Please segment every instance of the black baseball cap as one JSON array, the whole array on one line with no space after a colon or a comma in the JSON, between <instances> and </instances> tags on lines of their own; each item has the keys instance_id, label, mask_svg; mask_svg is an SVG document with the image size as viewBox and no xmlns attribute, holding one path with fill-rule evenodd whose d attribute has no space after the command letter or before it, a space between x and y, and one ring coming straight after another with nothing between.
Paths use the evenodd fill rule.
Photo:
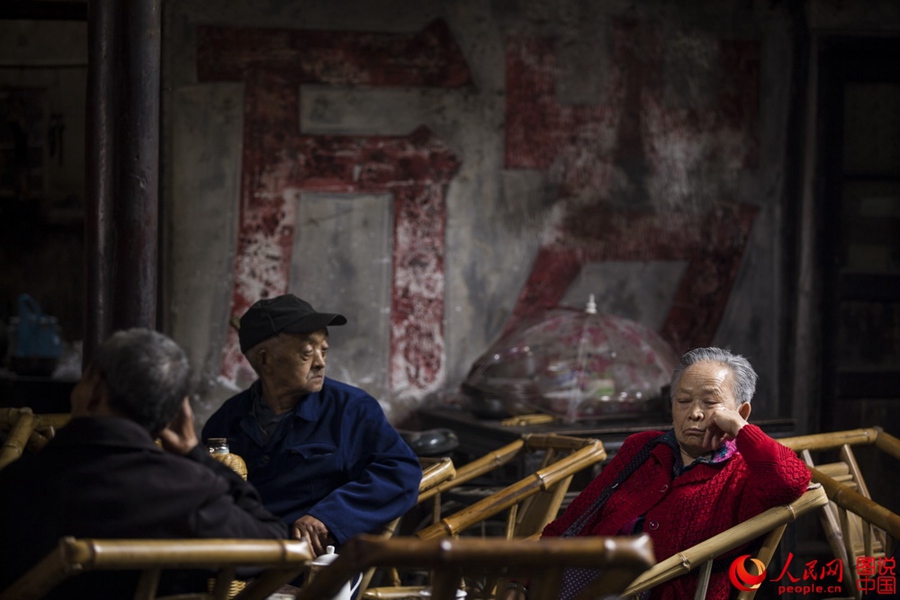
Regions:
<instances>
[{"instance_id":1,"label":"black baseball cap","mask_svg":"<svg viewBox=\"0 0 900 600\"><path fill-rule=\"evenodd\" d=\"M240 319L239 338L241 351L245 353L254 346L280 333L308 333L320 330L331 325L344 325L348 320L341 314L319 313L307 302L292 294L286 294L277 297L259 300L250 307Z\"/></svg>"}]
</instances>

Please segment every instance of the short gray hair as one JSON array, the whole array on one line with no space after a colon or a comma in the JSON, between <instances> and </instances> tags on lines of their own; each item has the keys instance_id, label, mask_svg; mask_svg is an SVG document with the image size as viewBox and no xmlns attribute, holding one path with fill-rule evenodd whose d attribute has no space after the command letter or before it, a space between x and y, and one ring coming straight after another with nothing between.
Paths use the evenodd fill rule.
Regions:
<instances>
[{"instance_id":1,"label":"short gray hair","mask_svg":"<svg viewBox=\"0 0 900 600\"><path fill-rule=\"evenodd\" d=\"M90 367L101 375L108 391L110 407L144 427L153 435L157 435L174 418L183 399L190 393L190 365L184 350L174 341L161 333L145 328L133 328L115 333L96 348L92 357Z\"/></svg>"},{"instance_id":2,"label":"short gray hair","mask_svg":"<svg viewBox=\"0 0 900 600\"><path fill-rule=\"evenodd\" d=\"M745 357L733 353L728 350L715 347L692 349L681 357L679 364L674 371L671 380L671 395L675 394L680 378L685 370L692 365L702 362L715 362L729 368L733 375L733 394L739 406L744 403L749 403L754 395L758 378L757 374L750 363Z\"/></svg>"}]
</instances>

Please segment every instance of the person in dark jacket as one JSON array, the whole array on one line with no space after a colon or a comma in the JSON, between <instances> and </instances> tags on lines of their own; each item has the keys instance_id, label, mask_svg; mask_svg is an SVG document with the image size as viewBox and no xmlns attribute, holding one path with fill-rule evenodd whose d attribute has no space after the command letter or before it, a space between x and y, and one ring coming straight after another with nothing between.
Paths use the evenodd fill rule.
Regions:
<instances>
[{"instance_id":1,"label":"person in dark jacket","mask_svg":"<svg viewBox=\"0 0 900 600\"><path fill-rule=\"evenodd\" d=\"M240 319L239 337L241 349L259 377L250 388L226 401L208 420L202 432L203 439L227 438L231 451L241 456L247 464L248 480L256 486L267 508L285 520L295 538L308 540L317 554L324 553L327 545L339 545L360 533L375 532L416 505L422 468L414 452L387 420L377 400L359 388L325 377L329 326L344 325L348 320L340 314L319 313L307 302L291 294L257 301Z\"/></svg>"},{"instance_id":2,"label":"person in dark jacket","mask_svg":"<svg viewBox=\"0 0 900 600\"><path fill-rule=\"evenodd\" d=\"M198 442L188 397L190 370L185 352L170 338L149 329L131 329L116 333L97 347L89 367L71 393L72 418L39 453L27 453L0 472L0 591L6 587L53 549L62 536L102 538L287 538L288 531L280 520L265 509L257 492L235 472L212 457ZM73 598L121 598L133 596L136 577L132 572L113 576L107 573L99 583L89 574L80 575L55 588L54 596Z\"/></svg>"}]
</instances>

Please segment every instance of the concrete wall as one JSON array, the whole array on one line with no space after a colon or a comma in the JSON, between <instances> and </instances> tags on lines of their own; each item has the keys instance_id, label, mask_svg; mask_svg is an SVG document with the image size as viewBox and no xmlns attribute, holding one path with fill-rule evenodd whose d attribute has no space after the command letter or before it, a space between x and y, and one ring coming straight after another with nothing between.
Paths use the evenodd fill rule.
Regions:
<instances>
[{"instance_id":1,"label":"concrete wall","mask_svg":"<svg viewBox=\"0 0 900 600\"><path fill-rule=\"evenodd\" d=\"M787 416L794 406L778 399L784 376L785 262L785 208L796 200L787 175L798 159L787 156L794 59L793 18L785 4L765 2L576 1L419 1L182 0L164 5L164 151L166 328L190 350L202 391L197 410L202 421L226 397L253 379L228 321L260 297L292 291L324 310L346 313L351 323L331 331L330 375L364 387L380 399L394 422L459 385L471 365L506 328L546 306L583 303L594 292L602 310L640 321L658 331L679 351L698 345L717 344L749 356L761 375L754 416Z\"/></svg>"}]
</instances>

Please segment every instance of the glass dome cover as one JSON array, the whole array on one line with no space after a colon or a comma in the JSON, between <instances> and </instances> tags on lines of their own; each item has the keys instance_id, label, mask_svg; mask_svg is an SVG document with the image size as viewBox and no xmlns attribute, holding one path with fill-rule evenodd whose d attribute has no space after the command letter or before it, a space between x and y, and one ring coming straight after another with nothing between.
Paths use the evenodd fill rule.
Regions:
<instances>
[{"instance_id":1,"label":"glass dome cover","mask_svg":"<svg viewBox=\"0 0 900 600\"><path fill-rule=\"evenodd\" d=\"M539 321L524 325L507 333L475 362L464 385L477 394L500 399L509 413L543 412L562 417L566 422L642 412L650 400L661 396L663 388L667 386L678 359L671 347L655 332L641 324L626 318L598 312L592 295L585 310L559 307L550 311Z\"/></svg>"}]
</instances>

